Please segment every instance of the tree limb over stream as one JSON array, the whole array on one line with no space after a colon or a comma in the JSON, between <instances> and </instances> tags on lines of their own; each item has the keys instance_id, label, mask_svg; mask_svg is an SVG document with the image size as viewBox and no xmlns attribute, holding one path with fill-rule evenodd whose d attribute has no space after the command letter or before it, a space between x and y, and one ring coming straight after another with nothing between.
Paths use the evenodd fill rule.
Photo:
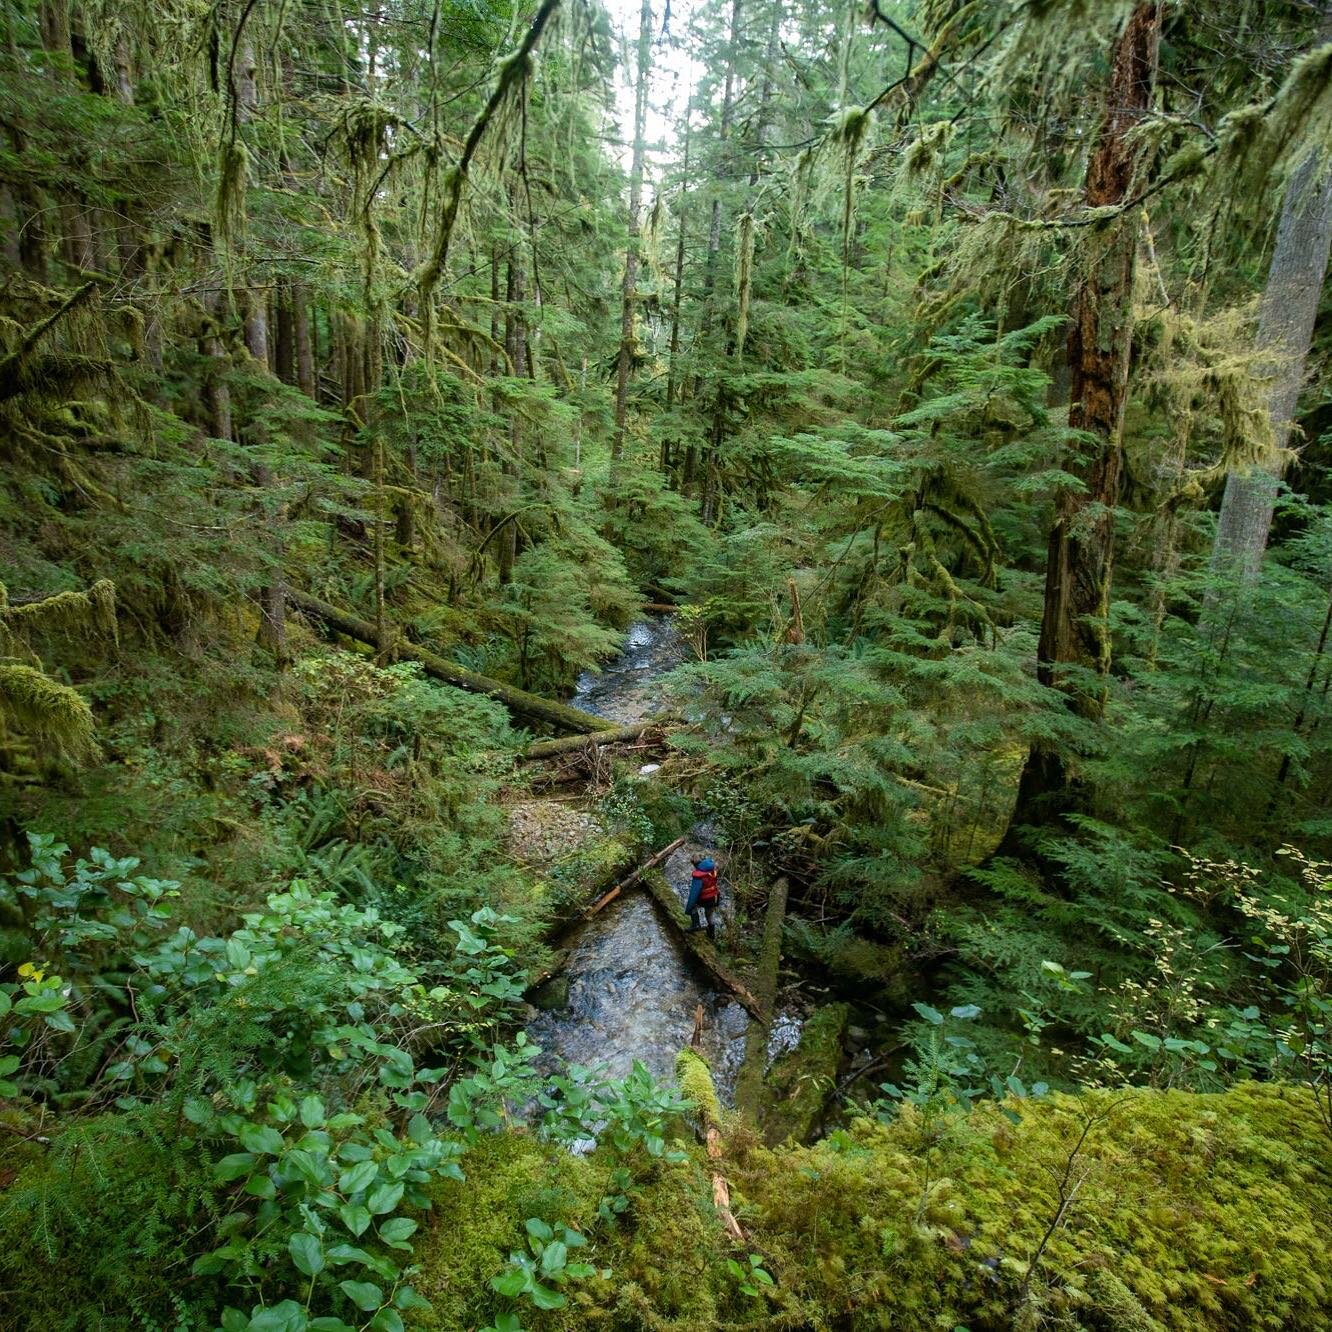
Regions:
<instances>
[{"instance_id":1,"label":"tree limb over stream","mask_svg":"<svg viewBox=\"0 0 1332 1332\"><path fill-rule=\"evenodd\" d=\"M393 651L400 658L419 662L430 676L455 687L494 698L516 714L548 725L558 730L576 733L579 737L613 728L605 719L465 669L422 646L398 638L393 641ZM292 605L323 622L326 627L359 640L372 647L378 646L375 625L309 594L291 589L287 595Z\"/></svg>"}]
</instances>

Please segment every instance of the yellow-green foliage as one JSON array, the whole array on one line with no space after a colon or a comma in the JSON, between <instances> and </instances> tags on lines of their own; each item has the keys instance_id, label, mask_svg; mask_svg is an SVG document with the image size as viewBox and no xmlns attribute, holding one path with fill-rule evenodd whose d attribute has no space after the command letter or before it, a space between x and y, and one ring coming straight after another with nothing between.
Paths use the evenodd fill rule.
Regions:
<instances>
[{"instance_id":1,"label":"yellow-green foliage","mask_svg":"<svg viewBox=\"0 0 1332 1332\"><path fill-rule=\"evenodd\" d=\"M804 1141L817 1129L830 1093L833 1089L849 1012L847 1004L837 1003L817 1009L803 1026L798 1047L776 1061L766 1081L770 1100L763 1114L765 1135L770 1142Z\"/></svg>"},{"instance_id":2,"label":"yellow-green foliage","mask_svg":"<svg viewBox=\"0 0 1332 1332\"><path fill-rule=\"evenodd\" d=\"M530 1216L563 1223L590 1234L589 1261L612 1274L567 1285L568 1308L543 1314L524 1307L523 1326L530 1329L668 1327L703 1332L718 1326L719 1301L730 1297L708 1178L693 1162L656 1163L634 1192L631 1210L612 1231L596 1227L598 1204L609 1188L616 1161L598 1154L584 1159L543 1144L526 1134L516 1132L485 1138L464 1157L465 1183L446 1181L434 1187L434 1203L416 1247L421 1270L415 1285L434 1305L420 1326L440 1332L483 1326L512 1304L492 1292L489 1279L501 1271L510 1252L524 1247L524 1223Z\"/></svg>"},{"instance_id":3,"label":"yellow-green foliage","mask_svg":"<svg viewBox=\"0 0 1332 1332\"><path fill-rule=\"evenodd\" d=\"M442 1183L418 1246L424 1271L418 1286L436 1303L426 1325L439 1330L480 1326L505 1306L487 1284L522 1238L527 1216L563 1221L592 1234L591 1260L613 1274L569 1287L570 1306L549 1316L522 1312L525 1328L667 1329L698 1332L722 1326L909 1330L1043 1326L1119 1332L1171 1329L1313 1329L1332 1323L1332 1258L1325 1243L1324 1220L1332 1203L1332 1147L1305 1093L1293 1088L1247 1084L1215 1096L1133 1089L1024 1103L1016 1126L993 1106L943 1126L910 1109L892 1126L863 1121L812 1147L753 1148L725 1164L738 1219L778 1286L759 1301L737 1292L724 1267L733 1251L711 1209L708 1172L700 1157L654 1168L615 1231L595 1229L596 1206L613 1164L600 1155L576 1159L518 1133L486 1140L466 1158L468 1184ZM1072 1200L1028 1281L1029 1263L1060 1207L1058 1182L1066 1173Z\"/></svg>"},{"instance_id":4,"label":"yellow-green foliage","mask_svg":"<svg viewBox=\"0 0 1332 1332\"><path fill-rule=\"evenodd\" d=\"M0 582L0 736L9 728L32 740L47 756L75 762L96 754L93 716L86 700L75 690L46 676L29 640L35 634L88 635L96 632L115 639L117 626L114 584L107 580L98 580L86 592L68 591L16 606L10 605L6 587Z\"/></svg>"}]
</instances>

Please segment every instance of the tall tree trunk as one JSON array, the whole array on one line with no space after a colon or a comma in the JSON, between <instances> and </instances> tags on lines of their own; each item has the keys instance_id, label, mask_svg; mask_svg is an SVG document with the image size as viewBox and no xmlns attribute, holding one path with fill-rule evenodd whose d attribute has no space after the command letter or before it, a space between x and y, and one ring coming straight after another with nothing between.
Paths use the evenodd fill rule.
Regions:
<instances>
[{"instance_id":1,"label":"tall tree trunk","mask_svg":"<svg viewBox=\"0 0 1332 1332\"><path fill-rule=\"evenodd\" d=\"M1038 650L1038 678L1044 686L1061 689L1070 708L1084 718L1099 719L1104 703L1103 679L1111 662L1107 618L1114 549L1114 511L1119 495L1131 330L1131 299L1140 220L1138 210L1128 209L1088 243L1072 304L1068 342L1071 402L1068 426L1091 436L1074 471L1084 488L1061 490L1048 545L1044 607ZM1116 43L1111 62L1105 114L1089 159L1084 195L1088 208L1121 206L1131 197L1139 151L1130 133L1150 110L1154 96L1161 13L1159 0L1137 4ZM1050 815L1069 800L1064 755L1052 745L1037 741L1026 759L1010 830ZM1067 679L1068 668L1092 674L1094 684Z\"/></svg>"},{"instance_id":2,"label":"tall tree trunk","mask_svg":"<svg viewBox=\"0 0 1332 1332\"><path fill-rule=\"evenodd\" d=\"M704 524L711 524L716 516L719 480L719 453L725 434L726 399L720 376L716 383L708 450L704 458L700 514ZM734 108L741 0L732 0L729 22L726 64L723 88L723 99L719 129L720 174L724 179ZM704 332L710 327L713 317L722 221L721 198L713 198L708 237L705 277Z\"/></svg>"},{"instance_id":3,"label":"tall tree trunk","mask_svg":"<svg viewBox=\"0 0 1332 1332\"><path fill-rule=\"evenodd\" d=\"M307 291L303 283L296 281L291 286L291 301L296 383L300 390L312 399L317 396L316 360L310 310Z\"/></svg>"},{"instance_id":4,"label":"tall tree trunk","mask_svg":"<svg viewBox=\"0 0 1332 1332\"><path fill-rule=\"evenodd\" d=\"M513 368L513 375L518 378L527 377L527 341L519 304L524 298L525 274L520 260L511 257L507 266L506 296L508 309L505 327L505 347ZM519 490L520 462L523 445L521 418L517 410L511 410L508 457L504 460L502 470L512 480L505 497L505 502L517 507ZM511 515L499 515L505 526L498 539L499 580L502 586L510 583L517 554L517 521ZM515 246L514 255L520 253Z\"/></svg>"},{"instance_id":5,"label":"tall tree trunk","mask_svg":"<svg viewBox=\"0 0 1332 1332\"><path fill-rule=\"evenodd\" d=\"M639 263L640 226L645 154L645 124L649 82L652 17L651 0L642 0L637 50L637 81L627 225L627 240L622 290L621 335L617 364L616 392L614 403L614 430L611 449L612 478L624 451L628 390L633 361L637 275Z\"/></svg>"},{"instance_id":6,"label":"tall tree trunk","mask_svg":"<svg viewBox=\"0 0 1332 1332\"><path fill-rule=\"evenodd\" d=\"M208 361L205 383L204 396L208 412L210 433L215 439L234 440L234 433L230 389L224 377L229 365L219 332L222 326L222 313L226 307L225 297L218 292L209 298L199 348L201 353Z\"/></svg>"},{"instance_id":7,"label":"tall tree trunk","mask_svg":"<svg viewBox=\"0 0 1332 1332\"><path fill-rule=\"evenodd\" d=\"M1269 462L1243 472L1231 471L1227 476L1211 558L1212 572L1250 582L1257 576L1266 546L1284 465L1279 453L1286 448L1305 375L1306 365L1332 244L1332 173L1321 150L1314 149L1290 179L1283 201L1266 285L1261 302L1256 346L1276 358L1269 400L1275 454ZM1332 3L1325 2L1316 46L1332 41Z\"/></svg>"},{"instance_id":8,"label":"tall tree trunk","mask_svg":"<svg viewBox=\"0 0 1332 1332\"><path fill-rule=\"evenodd\" d=\"M294 284L285 280L279 287L276 304L276 336L274 352L274 372L282 382L290 385L295 383Z\"/></svg>"},{"instance_id":9,"label":"tall tree trunk","mask_svg":"<svg viewBox=\"0 0 1332 1332\"><path fill-rule=\"evenodd\" d=\"M692 96L687 102L685 116L685 129L681 175L678 228L675 257L669 343L666 403L668 410L675 406L683 397L679 364L680 330L687 228L688 176L691 130ZM673 440L664 436L661 446L661 468L671 485L676 484Z\"/></svg>"}]
</instances>

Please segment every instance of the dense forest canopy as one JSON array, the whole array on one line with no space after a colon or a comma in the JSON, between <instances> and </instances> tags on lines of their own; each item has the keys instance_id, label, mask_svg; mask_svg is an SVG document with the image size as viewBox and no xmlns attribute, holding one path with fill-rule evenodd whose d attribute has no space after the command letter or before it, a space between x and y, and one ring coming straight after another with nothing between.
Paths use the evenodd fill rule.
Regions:
<instances>
[{"instance_id":1,"label":"dense forest canopy","mask_svg":"<svg viewBox=\"0 0 1332 1332\"><path fill-rule=\"evenodd\" d=\"M1330 1328L1332 1266L1320 1228L1332 1197L1332 51L1329 0L527 0L0 0L0 1327L18 1329L1066 1328ZM682 925L691 861L720 861L722 906ZM643 1037L645 996L673 994L666 1053Z\"/></svg>"}]
</instances>

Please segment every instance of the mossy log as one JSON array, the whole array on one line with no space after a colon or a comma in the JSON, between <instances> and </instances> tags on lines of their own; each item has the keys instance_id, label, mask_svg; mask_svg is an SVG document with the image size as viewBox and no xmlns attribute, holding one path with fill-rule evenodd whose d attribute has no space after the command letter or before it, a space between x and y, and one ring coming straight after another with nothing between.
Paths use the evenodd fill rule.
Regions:
<instances>
[{"instance_id":1,"label":"mossy log","mask_svg":"<svg viewBox=\"0 0 1332 1332\"><path fill-rule=\"evenodd\" d=\"M458 688L495 698L518 715L544 723L558 730L584 735L612 727L605 719L465 669L421 646L398 638L393 644L397 657L419 662L432 677ZM328 627L373 647L378 643L375 626L370 622L303 592L288 590L288 601L301 611L320 620Z\"/></svg>"},{"instance_id":2,"label":"mossy log","mask_svg":"<svg viewBox=\"0 0 1332 1332\"><path fill-rule=\"evenodd\" d=\"M642 884L662 909L663 914L686 949L703 970L722 988L733 995L755 1019L761 1019L762 1008L754 993L725 966L716 948L698 933L687 931L681 903L675 891L663 877L655 874L644 874Z\"/></svg>"},{"instance_id":3,"label":"mossy log","mask_svg":"<svg viewBox=\"0 0 1332 1332\"><path fill-rule=\"evenodd\" d=\"M686 842L686 837L681 836L667 846L656 853L649 859L598 897L592 904L581 913L580 921L586 921L618 897L626 888L634 885L647 873L658 865L672 853Z\"/></svg>"},{"instance_id":4,"label":"mossy log","mask_svg":"<svg viewBox=\"0 0 1332 1332\"><path fill-rule=\"evenodd\" d=\"M711 1071L706 1061L695 1047L678 1052L676 1063L677 1083L694 1105L699 1119L700 1134L706 1151L712 1187L713 1206L727 1231L737 1243L745 1244L745 1235L731 1209L729 1184L722 1170L723 1144L720 1107ZM695 1027L694 1046L698 1043L701 1025L701 1012Z\"/></svg>"},{"instance_id":5,"label":"mossy log","mask_svg":"<svg viewBox=\"0 0 1332 1332\"><path fill-rule=\"evenodd\" d=\"M746 1116L756 1120L761 1106L768 1039L776 998L782 939L788 892L788 880L779 877L770 887L755 990L762 1014L746 1031L744 1058L738 1074L735 1093L737 1109Z\"/></svg>"},{"instance_id":6,"label":"mossy log","mask_svg":"<svg viewBox=\"0 0 1332 1332\"><path fill-rule=\"evenodd\" d=\"M574 753L590 745L599 746L636 740L648 732L669 722L673 718L661 717L633 724L607 727L588 734L580 734L535 742L521 755L525 761L539 761Z\"/></svg>"}]
</instances>

